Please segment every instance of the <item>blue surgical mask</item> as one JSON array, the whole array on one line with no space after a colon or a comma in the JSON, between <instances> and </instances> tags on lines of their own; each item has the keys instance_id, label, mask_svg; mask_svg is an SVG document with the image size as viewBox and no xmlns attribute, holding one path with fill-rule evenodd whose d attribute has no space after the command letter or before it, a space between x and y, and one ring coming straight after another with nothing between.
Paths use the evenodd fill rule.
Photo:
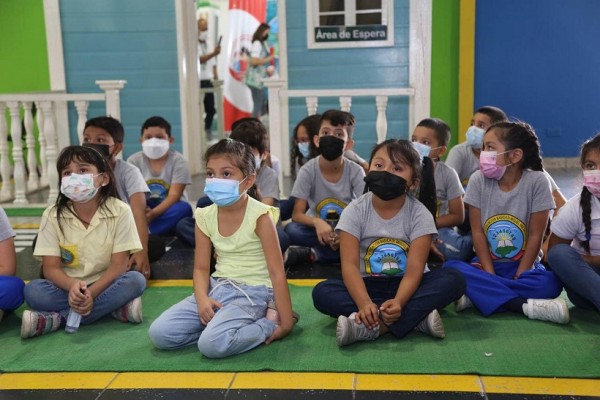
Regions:
<instances>
[{"instance_id":1,"label":"blue surgical mask","mask_svg":"<svg viewBox=\"0 0 600 400\"><path fill-rule=\"evenodd\" d=\"M431 151L431 147L427 145L417 142L412 142L412 144L415 149L419 155L419 156L421 160L425 157L429 157L430 151Z\"/></svg>"},{"instance_id":2,"label":"blue surgical mask","mask_svg":"<svg viewBox=\"0 0 600 400\"><path fill-rule=\"evenodd\" d=\"M470 126L466 133L467 144L473 148L477 149L481 149L483 145L483 139L485 132L484 130L478 127L474 126Z\"/></svg>"},{"instance_id":3,"label":"blue surgical mask","mask_svg":"<svg viewBox=\"0 0 600 400\"><path fill-rule=\"evenodd\" d=\"M304 158L308 158L310 154L309 142L302 142L298 143L298 149L301 154Z\"/></svg>"},{"instance_id":4,"label":"blue surgical mask","mask_svg":"<svg viewBox=\"0 0 600 400\"><path fill-rule=\"evenodd\" d=\"M208 196L211 201L218 206L228 206L234 204L240 197L239 186L246 178L241 181L231 179L209 178L206 181L204 191L205 195Z\"/></svg>"}]
</instances>

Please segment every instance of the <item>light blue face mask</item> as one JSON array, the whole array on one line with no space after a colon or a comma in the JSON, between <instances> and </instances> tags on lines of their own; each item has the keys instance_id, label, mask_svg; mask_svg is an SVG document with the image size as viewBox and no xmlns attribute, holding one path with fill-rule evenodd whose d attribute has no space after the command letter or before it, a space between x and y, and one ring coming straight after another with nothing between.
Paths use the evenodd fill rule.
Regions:
<instances>
[{"instance_id":1,"label":"light blue face mask","mask_svg":"<svg viewBox=\"0 0 600 400\"><path fill-rule=\"evenodd\" d=\"M228 206L234 204L240 197L239 186L246 178L241 181L231 179L209 178L206 181L204 191L205 195L208 196L211 201L218 206Z\"/></svg>"},{"instance_id":2,"label":"light blue face mask","mask_svg":"<svg viewBox=\"0 0 600 400\"><path fill-rule=\"evenodd\" d=\"M299 151L304 158L308 158L310 154L309 143L310 142L300 142L299 144L298 142L298 147Z\"/></svg>"},{"instance_id":3,"label":"light blue face mask","mask_svg":"<svg viewBox=\"0 0 600 400\"><path fill-rule=\"evenodd\" d=\"M415 149L419 155L419 156L421 160L425 157L429 157L430 151L431 151L431 147L427 145L417 142L412 142L412 144Z\"/></svg>"},{"instance_id":4,"label":"light blue face mask","mask_svg":"<svg viewBox=\"0 0 600 400\"><path fill-rule=\"evenodd\" d=\"M477 149L481 149L483 145L483 138L486 131L476 126L470 126L466 133L467 144L473 148Z\"/></svg>"}]
</instances>

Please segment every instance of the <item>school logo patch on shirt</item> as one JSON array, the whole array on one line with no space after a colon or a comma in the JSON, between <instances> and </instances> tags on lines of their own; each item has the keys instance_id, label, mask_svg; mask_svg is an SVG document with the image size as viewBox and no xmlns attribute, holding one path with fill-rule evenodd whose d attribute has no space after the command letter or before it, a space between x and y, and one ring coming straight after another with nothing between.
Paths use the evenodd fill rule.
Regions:
<instances>
[{"instance_id":1,"label":"school logo patch on shirt","mask_svg":"<svg viewBox=\"0 0 600 400\"><path fill-rule=\"evenodd\" d=\"M326 198L317 204L316 209L316 213L321 219L326 220L327 215L329 210L333 210L337 213L338 217L341 216L343 209L347 206L344 203L334 198Z\"/></svg>"},{"instance_id":2,"label":"school logo patch on shirt","mask_svg":"<svg viewBox=\"0 0 600 400\"><path fill-rule=\"evenodd\" d=\"M483 228L487 238L491 251L491 255L493 259L509 259L513 261L518 261L523 255L526 242L526 227L524 223L514 216L507 214L501 214L490 217L485 223Z\"/></svg>"},{"instance_id":3,"label":"school logo patch on shirt","mask_svg":"<svg viewBox=\"0 0 600 400\"><path fill-rule=\"evenodd\" d=\"M159 204L167 197L170 186L166 181L159 179L150 179L146 181L146 182L150 190L150 194L147 198L147 204L150 208L154 208Z\"/></svg>"},{"instance_id":4,"label":"school logo patch on shirt","mask_svg":"<svg viewBox=\"0 0 600 400\"><path fill-rule=\"evenodd\" d=\"M61 263L65 266L71 268L75 268L79 266L78 247L77 245L60 245L61 259Z\"/></svg>"},{"instance_id":5,"label":"school logo patch on shirt","mask_svg":"<svg viewBox=\"0 0 600 400\"><path fill-rule=\"evenodd\" d=\"M407 260L407 256L409 245L405 242L401 240L388 238L381 238L371 243L366 250L364 258L365 266L365 272L370 275L379 276L399 276L403 275L406 269Z\"/></svg>"}]
</instances>

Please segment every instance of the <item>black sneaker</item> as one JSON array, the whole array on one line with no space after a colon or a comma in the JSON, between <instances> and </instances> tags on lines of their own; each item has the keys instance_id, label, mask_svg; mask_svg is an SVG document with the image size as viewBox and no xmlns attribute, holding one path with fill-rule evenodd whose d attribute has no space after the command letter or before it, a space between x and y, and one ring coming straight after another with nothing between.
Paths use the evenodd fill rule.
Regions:
<instances>
[{"instance_id":1,"label":"black sneaker","mask_svg":"<svg viewBox=\"0 0 600 400\"><path fill-rule=\"evenodd\" d=\"M287 267L314 263L316 260L316 255L313 249L309 247L295 246L290 246L286 251L284 255L285 265Z\"/></svg>"}]
</instances>

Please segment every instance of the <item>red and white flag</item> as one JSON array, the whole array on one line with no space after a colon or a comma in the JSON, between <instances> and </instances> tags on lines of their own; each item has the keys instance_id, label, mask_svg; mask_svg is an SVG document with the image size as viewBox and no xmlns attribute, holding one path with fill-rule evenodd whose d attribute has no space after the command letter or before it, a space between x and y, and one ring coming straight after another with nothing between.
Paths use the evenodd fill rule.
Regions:
<instances>
[{"instance_id":1,"label":"red and white flag","mask_svg":"<svg viewBox=\"0 0 600 400\"><path fill-rule=\"evenodd\" d=\"M227 71L224 81L224 112L225 130L230 131L232 123L241 118L251 116L253 105L250 90L244 83L244 77L248 64L248 59L252 46L252 37L259 24L265 20L266 14L266 0L229 0L229 31L227 47Z\"/></svg>"}]
</instances>

